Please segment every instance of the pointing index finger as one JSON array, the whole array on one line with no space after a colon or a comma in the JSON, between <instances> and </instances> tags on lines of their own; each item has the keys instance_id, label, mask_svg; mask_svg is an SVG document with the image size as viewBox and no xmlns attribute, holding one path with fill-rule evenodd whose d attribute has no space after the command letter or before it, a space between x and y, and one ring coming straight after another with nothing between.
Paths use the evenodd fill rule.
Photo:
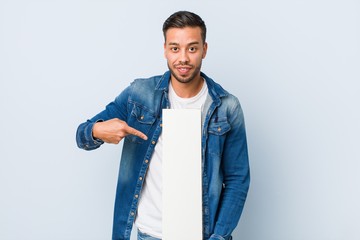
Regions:
<instances>
[{"instance_id":1,"label":"pointing index finger","mask_svg":"<svg viewBox=\"0 0 360 240\"><path fill-rule=\"evenodd\" d=\"M133 128L129 126L127 126L126 131L129 134L134 135L143 139L143 140L147 140L148 139L146 135L140 131L135 129L136 128Z\"/></svg>"}]
</instances>

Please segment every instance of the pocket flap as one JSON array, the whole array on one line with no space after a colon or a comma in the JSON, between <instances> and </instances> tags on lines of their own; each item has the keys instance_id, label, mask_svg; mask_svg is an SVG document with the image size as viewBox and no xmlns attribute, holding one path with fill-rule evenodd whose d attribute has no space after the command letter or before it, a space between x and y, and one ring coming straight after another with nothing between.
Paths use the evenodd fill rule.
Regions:
<instances>
[{"instance_id":1,"label":"pocket flap","mask_svg":"<svg viewBox=\"0 0 360 240\"><path fill-rule=\"evenodd\" d=\"M227 121L227 119L221 119L223 120L214 121L212 120L209 124L208 132L215 135L222 135L229 131L231 128L230 124Z\"/></svg>"},{"instance_id":2,"label":"pocket flap","mask_svg":"<svg viewBox=\"0 0 360 240\"><path fill-rule=\"evenodd\" d=\"M137 120L139 122L143 124L152 124L155 122L156 118L152 113L145 109L137 105L134 105L133 109L131 113Z\"/></svg>"}]
</instances>

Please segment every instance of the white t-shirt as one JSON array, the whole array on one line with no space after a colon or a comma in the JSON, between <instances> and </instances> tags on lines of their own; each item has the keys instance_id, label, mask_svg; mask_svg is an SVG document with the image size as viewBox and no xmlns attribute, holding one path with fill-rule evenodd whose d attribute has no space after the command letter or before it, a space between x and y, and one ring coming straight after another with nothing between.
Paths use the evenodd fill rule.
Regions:
<instances>
[{"instance_id":1,"label":"white t-shirt","mask_svg":"<svg viewBox=\"0 0 360 240\"><path fill-rule=\"evenodd\" d=\"M161 134L155 147L154 152L150 161L145 180L138 206L137 215L135 222L136 227L142 232L157 238L162 238L162 134ZM186 108L203 110L203 107L208 94L208 89L205 80L202 88L196 96L189 98L182 98L177 95L176 94L170 82L169 85L169 98L171 109L182 109Z\"/></svg>"}]
</instances>

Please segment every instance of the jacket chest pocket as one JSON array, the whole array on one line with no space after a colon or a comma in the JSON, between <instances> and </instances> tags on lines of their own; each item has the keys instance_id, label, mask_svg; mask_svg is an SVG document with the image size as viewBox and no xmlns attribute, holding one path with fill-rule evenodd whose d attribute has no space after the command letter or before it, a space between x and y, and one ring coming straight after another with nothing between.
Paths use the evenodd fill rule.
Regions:
<instances>
[{"instance_id":1,"label":"jacket chest pocket","mask_svg":"<svg viewBox=\"0 0 360 240\"><path fill-rule=\"evenodd\" d=\"M215 119L210 121L208 128L208 143L207 148L209 153L215 155L220 156L222 155L223 147L226 138L226 134L229 130L230 132L231 127L227 120L227 118L224 118L220 119Z\"/></svg>"},{"instance_id":2,"label":"jacket chest pocket","mask_svg":"<svg viewBox=\"0 0 360 240\"><path fill-rule=\"evenodd\" d=\"M150 134L149 133L151 128L156 120L156 118L153 113L146 109L140 106L134 104L134 105L128 120L128 125L140 131L146 135ZM145 141L140 138L133 135L129 135L125 138L131 142L142 143Z\"/></svg>"}]
</instances>

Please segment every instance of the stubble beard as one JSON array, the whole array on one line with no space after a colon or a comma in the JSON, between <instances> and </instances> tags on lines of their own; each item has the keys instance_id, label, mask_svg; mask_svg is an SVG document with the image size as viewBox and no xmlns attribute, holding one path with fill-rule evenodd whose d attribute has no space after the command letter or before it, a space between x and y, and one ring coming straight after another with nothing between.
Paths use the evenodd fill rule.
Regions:
<instances>
[{"instance_id":1,"label":"stubble beard","mask_svg":"<svg viewBox=\"0 0 360 240\"><path fill-rule=\"evenodd\" d=\"M183 77L176 74L174 70L170 67L169 63L167 64L172 76L179 82L181 83L185 83L186 84L191 82L199 75L201 67L201 62L195 69L191 75L187 77Z\"/></svg>"}]
</instances>

